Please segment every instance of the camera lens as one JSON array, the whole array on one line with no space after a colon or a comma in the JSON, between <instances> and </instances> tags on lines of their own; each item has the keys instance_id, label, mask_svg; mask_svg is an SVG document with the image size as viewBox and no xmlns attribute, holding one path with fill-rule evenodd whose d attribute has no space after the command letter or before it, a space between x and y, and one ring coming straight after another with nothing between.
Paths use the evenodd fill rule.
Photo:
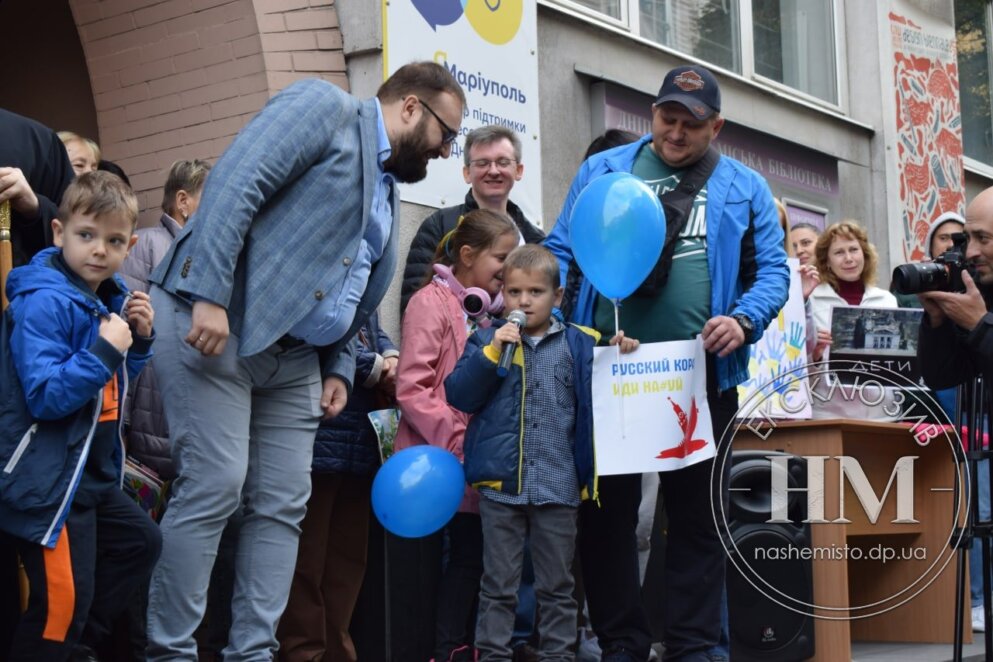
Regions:
<instances>
[{"instance_id":1,"label":"camera lens","mask_svg":"<svg viewBox=\"0 0 993 662\"><path fill-rule=\"evenodd\" d=\"M931 291L947 289L949 282L948 270L944 264L934 263L912 263L899 266L894 269L892 280L895 291L901 294L914 294Z\"/></svg>"}]
</instances>

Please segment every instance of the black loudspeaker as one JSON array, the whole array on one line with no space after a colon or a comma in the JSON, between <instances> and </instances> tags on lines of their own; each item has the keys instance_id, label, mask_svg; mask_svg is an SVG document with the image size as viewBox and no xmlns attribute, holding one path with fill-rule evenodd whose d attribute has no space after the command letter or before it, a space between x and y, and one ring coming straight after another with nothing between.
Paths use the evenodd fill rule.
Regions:
<instances>
[{"instance_id":1,"label":"black loudspeaker","mask_svg":"<svg viewBox=\"0 0 993 662\"><path fill-rule=\"evenodd\" d=\"M788 492L787 501L788 523L771 523L773 464L769 456L787 457L789 488L806 488L806 462L799 457L783 453L760 451L732 452L730 476L730 508L728 512L728 527L735 546L731 548L734 558L728 561L727 585L731 650L731 658L737 662L792 662L812 657L815 652L814 627L811 608L803 607L813 603L813 590L809 524L802 523L807 516L807 496L805 492ZM788 609L782 605L789 605L798 611Z\"/></svg>"}]
</instances>

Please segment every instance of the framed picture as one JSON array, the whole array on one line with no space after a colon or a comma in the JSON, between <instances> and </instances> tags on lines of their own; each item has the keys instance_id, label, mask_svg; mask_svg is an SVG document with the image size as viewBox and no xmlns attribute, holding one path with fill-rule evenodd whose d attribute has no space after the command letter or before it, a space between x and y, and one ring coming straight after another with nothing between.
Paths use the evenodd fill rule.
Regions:
<instances>
[{"instance_id":1,"label":"framed picture","mask_svg":"<svg viewBox=\"0 0 993 662\"><path fill-rule=\"evenodd\" d=\"M832 343L826 356L831 361L842 360L851 361L862 371L879 373L883 377L891 370L923 387L917 355L918 334L923 313L922 309L847 307L836 306L832 309L831 322ZM852 374L838 371L837 375L842 383L850 383Z\"/></svg>"}]
</instances>

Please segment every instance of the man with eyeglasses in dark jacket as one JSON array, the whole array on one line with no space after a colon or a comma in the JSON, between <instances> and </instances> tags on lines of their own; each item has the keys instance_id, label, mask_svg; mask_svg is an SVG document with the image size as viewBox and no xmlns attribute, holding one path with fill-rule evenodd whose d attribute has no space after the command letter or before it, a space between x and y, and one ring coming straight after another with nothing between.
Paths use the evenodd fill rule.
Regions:
<instances>
[{"instance_id":1,"label":"man with eyeglasses in dark jacket","mask_svg":"<svg viewBox=\"0 0 993 662\"><path fill-rule=\"evenodd\" d=\"M523 177L522 149L519 137L511 128L495 125L488 125L473 130L467 134L463 150L464 158L463 177L470 187L463 204L439 209L424 220L412 241L405 265L401 294L401 315L405 310L409 299L426 282L437 247L442 238L455 227L462 216L475 209L482 208L506 214L514 221L520 231L525 243L540 243L545 237L544 232L528 220L518 206L508 199L515 183Z\"/></svg>"}]
</instances>

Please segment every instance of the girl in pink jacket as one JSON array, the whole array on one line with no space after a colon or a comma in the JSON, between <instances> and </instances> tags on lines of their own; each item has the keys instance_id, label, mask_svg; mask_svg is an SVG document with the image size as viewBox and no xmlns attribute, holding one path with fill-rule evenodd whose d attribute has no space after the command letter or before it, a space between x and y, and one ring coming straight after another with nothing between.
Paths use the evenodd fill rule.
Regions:
<instances>
[{"instance_id":1,"label":"girl in pink jacket","mask_svg":"<svg viewBox=\"0 0 993 662\"><path fill-rule=\"evenodd\" d=\"M491 316L502 311L502 266L507 255L520 243L518 230L510 219L498 213L480 209L467 213L439 245L430 279L410 300L403 319L396 396L402 414L395 444L396 451L425 442L445 448L463 460L462 444L469 416L447 405L444 382L464 350L467 337L477 328L489 325ZM447 563L438 583L432 587L430 580L408 589L421 595L393 596L411 605L405 617L416 619L417 610L437 608L434 632L434 659L438 662L473 660L471 618L482 571L482 532L478 509L478 496L469 485L459 511L442 531L427 537L413 547L429 579L441 572L444 535L448 540ZM392 559L407 566L413 560ZM410 659L418 659L419 654L412 652Z\"/></svg>"}]
</instances>

